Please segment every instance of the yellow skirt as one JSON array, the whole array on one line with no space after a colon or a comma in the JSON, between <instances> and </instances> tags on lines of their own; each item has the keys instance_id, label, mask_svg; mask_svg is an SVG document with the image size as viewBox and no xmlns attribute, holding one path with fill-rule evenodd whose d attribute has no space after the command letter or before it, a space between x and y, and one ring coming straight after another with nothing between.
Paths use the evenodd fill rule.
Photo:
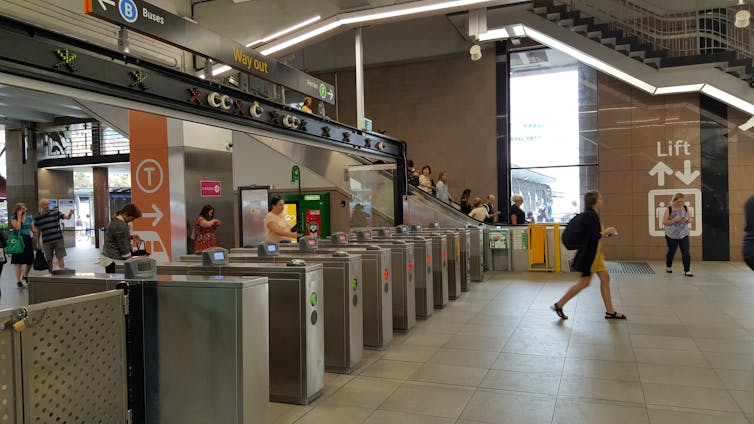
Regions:
<instances>
[{"instance_id":1,"label":"yellow skirt","mask_svg":"<svg viewBox=\"0 0 754 424\"><path fill-rule=\"evenodd\" d=\"M597 252L594 260L591 266L591 272L596 273L600 272L607 271L607 268L601 246L602 246L602 241L600 240L597 247Z\"/></svg>"}]
</instances>

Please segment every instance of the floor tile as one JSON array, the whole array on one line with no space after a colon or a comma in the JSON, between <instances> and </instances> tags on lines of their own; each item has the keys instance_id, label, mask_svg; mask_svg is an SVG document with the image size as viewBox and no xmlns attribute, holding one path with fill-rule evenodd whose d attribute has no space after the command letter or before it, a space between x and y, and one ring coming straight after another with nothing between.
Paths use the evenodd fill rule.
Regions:
<instances>
[{"instance_id":1,"label":"floor tile","mask_svg":"<svg viewBox=\"0 0 754 424\"><path fill-rule=\"evenodd\" d=\"M322 401L322 405L337 405L356 406L371 409L377 409L400 385L399 382L376 378L359 376L353 379L330 397Z\"/></svg>"},{"instance_id":2,"label":"floor tile","mask_svg":"<svg viewBox=\"0 0 754 424\"><path fill-rule=\"evenodd\" d=\"M704 409L716 411L741 412L738 405L727 390L713 389L697 387L647 383L643 383L643 387L647 405L661 405Z\"/></svg>"},{"instance_id":3,"label":"floor tile","mask_svg":"<svg viewBox=\"0 0 754 424\"><path fill-rule=\"evenodd\" d=\"M661 336L684 337L689 337L690 335L686 326L678 324L648 324L629 322L628 324L631 335L644 335Z\"/></svg>"},{"instance_id":4,"label":"floor tile","mask_svg":"<svg viewBox=\"0 0 754 424\"><path fill-rule=\"evenodd\" d=\"M499 337L469 336L469 335L456 334L442 347L449 348L467 350L473 350L499 352L505 343L506 339Z\"/></svg>"},{"instance_id":5,"label":"floor tile","mask_svg":"<svg viewBox=\"0 0 754 424\"><path fill-rule=\"evenodd\" d=\"M383 410L376 410L363 424L383 424L387 423L394 424L454 424L456 419L450 418L445 418L391 411Z\"/></svg>"},{"instance_id":6,"label":"floor tile","mask_svg":"<svg viewBox=\"0 0 754 424\"><path fill-rule=\"evenodd\" d=\"M268 423L275 424L289 424L294 422L311 410L314 406L295 405L272 402L270 402L268 409Z\"/></svg>"},{"instance_id":7,"label":"floor tile","mask_svg":"<svg viewBox=\"0 0 754 424\"><path fill-rule=\"evenodd\" d=\"M564 376L597 378L630 381L639 381L639 374L635 363L573 358L566 358L563 373Z\"/></svg>"},{"instance_id":8,"label":"floor tile","mask_svg":"<svg viewBox=\"0 0 754 424\"><path fill-rule=\"evenodd\" d=\"M648 364L638 364L640 378L643 383L654 383L713 388L723 389L725 386L723 382L712 368L686 367L681 366Z\"/></svg>"},{"instance_id":9,"label":"floor tile","mask_svg":"<svg viewBox=\"0 0 754 424\"><path fill-rule=\"evenodd\" d=\"M441 385L410 383L404 383L381 405L380 409L425 415L429 415L450 418L458 418L475 390Z\"/></svg>"},{"instance_id":10,"label":"floor tile","mask_svg":"<svg viewBox=\"0 0 754 424\"><path fill-rule=\"evenodd\" d=\"M502 352L492 366L492 369L537 373L559 373L563 370L563 366L565 358L557 356L548 356L528 355Z\"/></svg>"},{"instance_id":11,"label":"floor tile","mask_svg":"<svg viewBox=\"0 0 754 424\"><path fill-rule=\"evenodd\" d=\"M606 400L644 404L644 396L642 390L642 385L637 381L628 381L588 378L570 377L564 376L561 381L560 389L558 393L559 398L566 397L573 397Z\"/></svg>"},{"instance_id":12,"label":"floor tile","mask_svg":"<svg viewBox=\"0 0 754 424\"><path fill-rule=\"evenodd\" d=\"M653 348L677 350L695 351L699 350L693 339L689 337L656 336L646 335L632 335L631 338L632 344L634 348Z\"/></svg>"},{"instance_id":13,"label":"floor tile","mask_svg":"<svg viewBox=\"0 0 754 424\"><path fill-rule=\"evenodd\" d=\"M623 424L641 424L650 423L645 406L624 405L613 403L596 401L565 399L559 398L556 404L554 416L552 424L575 424L598 423Z\"/></svg>"},{"instance_id":14,"label":"floor tile","mask_svg":"<svg viewBox=\"0 0 754 424\"><path fill-rule=\"evenodd\" d=\"M335 405L328 405L320 404L313 409L296 422L296 424L349 424L360 423L366 420L371 415L373 411L369 409L351 406Z\"/></svg>"},{"instance_id":15,"label":"floor tile","mask_svg":"<svg viewBox=\"0 0 754 424\"><path fill-rule=\"evenodd\" d=\"M435 354L427 363L431 364L450 365L477 368L489 369L497 359L499 353L491 352L468 350L448 349L440 348Z\"/></svg>"},{"instance_id":16,"label":"floor tile","mask_svg":"<svg viewBox=\"0 0 754 424\"><path fill-rule=\"evenodd\" d=\"M634 357L633 350L623 345L595 344L572 342L569 345L566 355L568 357L587 359L596 359L625 362L634 362Z\"/></svg>"},{"instance_id":17,"label":"floor tile","mask_svg":"<svg viewBox=\"0 0 754 424\"><path fill-rule=\"evenodd\" d=\"M754 341L750 340L731 340L717 339L697 338L695 341L700 350L706 352L732 353L754 355Z\"/></svg>"},{"instance_id":18,"label":"floor tile","mask_svg":"<svg viewBox=\"0 0 754 424\"><path fill-rule=\"evenodd\" d=\"M460 330L459 334L471 336L497 337L502 338L506 338L510 337L516 327L510 326L491 325L471 324L467 324Z\"/></svg>"},{"instance_id":19,"label":"floor tile","mask_svg":"<svg viewBox=\"0 0 754 424\"><path fill-rule=\"evenodd\" d=\"M555 404L555 397L504 391L480 390L476 391L461 415L462 420L469 420L494 424L539 424L551 422Z\"/></svg>"},{"instance_id":20,"label":"floor tile","mask_svg":"<svg viewBox=\"0 0 754 424\"><path fill-rule=\"evenodd\" d=\"M401 344L392 346L386 350L383 359L412 362L425 362L431 358L439 348L433 347Z\"/></svg>"},{"instance_id":21,"label":"floor tile","mask_svg":"<svg viewBox=\"0 0 754 424\"><path fill-rule=\"evenodd\" d=\"M716 369L715 371L728 389L733 390L754 391L754 371L731 370L723 369Z\"/></svg>"},{"instance_id":22,"label":"floor tile","mask_svg":"<svg viewBox=\"0 0 754 424\"><path fill-rule=\"evenodd\" d=\"M731 353L703 352L704 356L713 368L718 369L730 369L751 371L754 370L754 355L739 354Z\"/></svg>"},{"instance_id":23,"label":"floor tile","mask_svg":"<svg viewBox=\"0 0 754 424\"><path fill-rule=\"evenodd\" d=\"M747 414L754 414L754 391L731 391L731 393L734 398L743 412Z\"/></svg>"},{"instance_id":24,"label":"floor tile","mask_svg":"<svg viewBox=\"0 0 754 424\"><path fill-rule=\"evenodd\" d=\"M705 368L711 366L702 352L694 351L685 351L658 349L642 348L635 348L634 353L637 363L660 364L701 367Z\"/></svg>"},{"instance_id":25,"label":"floor tile","mask_svg":"<svg viewBox=\"0 0 754 424\"><path fill-rule=\"evenodd\" d=\"M477 387L485 376L487 372L487 369L435 364L425 364L412 374L408 379L412 381L420 381L453 385Z\"/></svg>"},{"instance_id":26,"label":"floor tile","mask_svg":"<svg viewBox=\"0 0 754 424\"><path fill-rule=\"evenodd\" d=\"M390 379L404 380L423 365L417 362L410 362L382 359L377 361L372 365L366 368L361 372L360 376L366 376Z\"/></svg>"},{"instance_id":27,"label":"floor tile","mask_svg":"<svg viewBox=\"0 0 754 424\"><path fill-rule=\"evenodd\" d=\"M479 387L493 389L499 389L511 391L536 393L540 394L553 395L557 394L561 377L560 373L554 374L538 373L520 372L500 370L490 370L479 385Z\"/></svg>"},{"instance_id":28,"label":"floor tile","mask_svg":"<svg viewBox=\"0 0 754 424\"><path fill-rule=\"evenodd\" d=\"M753 338L751 334L742 328L713 327L709 326L686 326L691 337L696 338L726 339L739 340L752 340Z\"/></svg>"},{"instance_id":29,"label":"floor tile","mask_svg":"<svg viewBox=\"0 0 754 424\"><path fill-rule=\"evenodd\" d=\"M671 408L652 406L646 408L650 418L650 424L676 424L680 423L687 424L749 424L745 416L741 413L736 413L702 410L696 410L677 408Z\"/></svg>"},{"instance_id":30,"label":"floor tile","mask_svg":"<svg viewBox=\"0 0 754 424\"><path fill-rule=\"evenodd\" d=\"M415 345L426 346L439 347L443 345L448 342L452 335L439 333L423 332L415 331L413 335L411 335L404 340L403 345Z\"/></svg>"}]
</instances>

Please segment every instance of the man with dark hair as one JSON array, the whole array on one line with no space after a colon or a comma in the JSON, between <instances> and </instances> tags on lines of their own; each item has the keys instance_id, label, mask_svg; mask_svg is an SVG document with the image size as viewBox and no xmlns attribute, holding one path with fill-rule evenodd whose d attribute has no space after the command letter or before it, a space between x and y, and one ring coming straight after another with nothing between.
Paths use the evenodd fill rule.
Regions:
<instances>
[{"instance_id":1,"label":"man with dark hair","mask_svg":"<svg viewBox=\"0 0 754 424\"><path fill-rule=\"evenodd\" d=\"M64 268L64 258L66 254L60 220L69 220L73 215L75 210L71 209L65 216L58 209L50 210L50 204L49 199L41 199L39 203L39 214L34 217L34 223L41 233L42 245L41 247L37 241L37 248L42 248L48 263L48 271L52 272L53 267L52 260L54 254L57 258L59 268Z\"/></svg>"}]
</instances>

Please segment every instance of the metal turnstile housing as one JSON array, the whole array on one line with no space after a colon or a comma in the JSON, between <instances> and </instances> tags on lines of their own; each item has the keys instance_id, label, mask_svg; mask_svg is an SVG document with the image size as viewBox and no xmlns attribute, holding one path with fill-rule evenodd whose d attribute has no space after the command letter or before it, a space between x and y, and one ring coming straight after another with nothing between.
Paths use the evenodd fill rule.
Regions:
<instances>
[{"instance_id":1,"label":"metal turnstile housing","mask_svg":"<svg viewBox=\"0 0 754 424\"><path fill-rule=\"evenodd\" d=\"M432 315L434 308L434 290L432 265L434 262L434 255L431 239L421 236L411 235L407 235L396 233L394 239L400 239L411 240L414 247L414 260L413 265L415 277L415 303L416 317L422 319L428 318Z\"/></svg>"},{"instance_id":2,"label":"metal turnstile housing","mask_svg":"<svg viewBox=\"0 0 754 424\"><path fill-rule=\"evenodd\" d=\"M436 232L412 232L409 234L419 235L427 237L431 240L434 260L432 264L433 278L433 305L435 309L441 309L447 306L449 300L448 287L448 271L447 248L447 236Z\"/></svg>"}]
</instances>

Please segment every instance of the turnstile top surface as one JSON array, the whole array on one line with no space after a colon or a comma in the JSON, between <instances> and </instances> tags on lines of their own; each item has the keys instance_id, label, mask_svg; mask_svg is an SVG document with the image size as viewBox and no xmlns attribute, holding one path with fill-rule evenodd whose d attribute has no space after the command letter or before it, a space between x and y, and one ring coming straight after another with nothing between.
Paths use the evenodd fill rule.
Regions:
<instances>
[{"instance_id":1,"label":"turnstile top surface","mask_svg":"<svg viewBox=\"0 0 754 424\"><path fill-rule=\"evenodd\" d=\"M218 275L222 275L224 269L248 268L261 272L283 272L300 274L323 269L321 263L309 263L302 265L288 266L285 262L277 263L231 263L227 265L219 266L205 266L200 262L187 263L183 262L166 262L157 264L158 274L161 269L179 268L177 269L200 268L209 271L216 271Z\"/></svg>"},{"instance_id":2,"label":"turnstile top surface","mask_svg":"<svg viewBox=\"0 0 754 424\"><path fill-rule=\"evenodd\" d=\"M82 283L95 281L114 280L123 280L123 274L91 273L75 273L77 274L65 275L29 275L29 281L52 282L64 281L74 283Z\"/></svg>"},{"instance_id":3,"label":"turnstile top surface","mask_svg":"<svg viewBox=\"0 0 754 424\"><path fill-rule=\"evenodd\" d=\"M124 281L143 281L145 285L151 285L177 287L211 287L240 288L251 287L268 283L268 277L240 276L226 276L218 275L214 276L194 275L157 275L155 279L142 280L134 279Z\"/></svg>"}]
</instances>

